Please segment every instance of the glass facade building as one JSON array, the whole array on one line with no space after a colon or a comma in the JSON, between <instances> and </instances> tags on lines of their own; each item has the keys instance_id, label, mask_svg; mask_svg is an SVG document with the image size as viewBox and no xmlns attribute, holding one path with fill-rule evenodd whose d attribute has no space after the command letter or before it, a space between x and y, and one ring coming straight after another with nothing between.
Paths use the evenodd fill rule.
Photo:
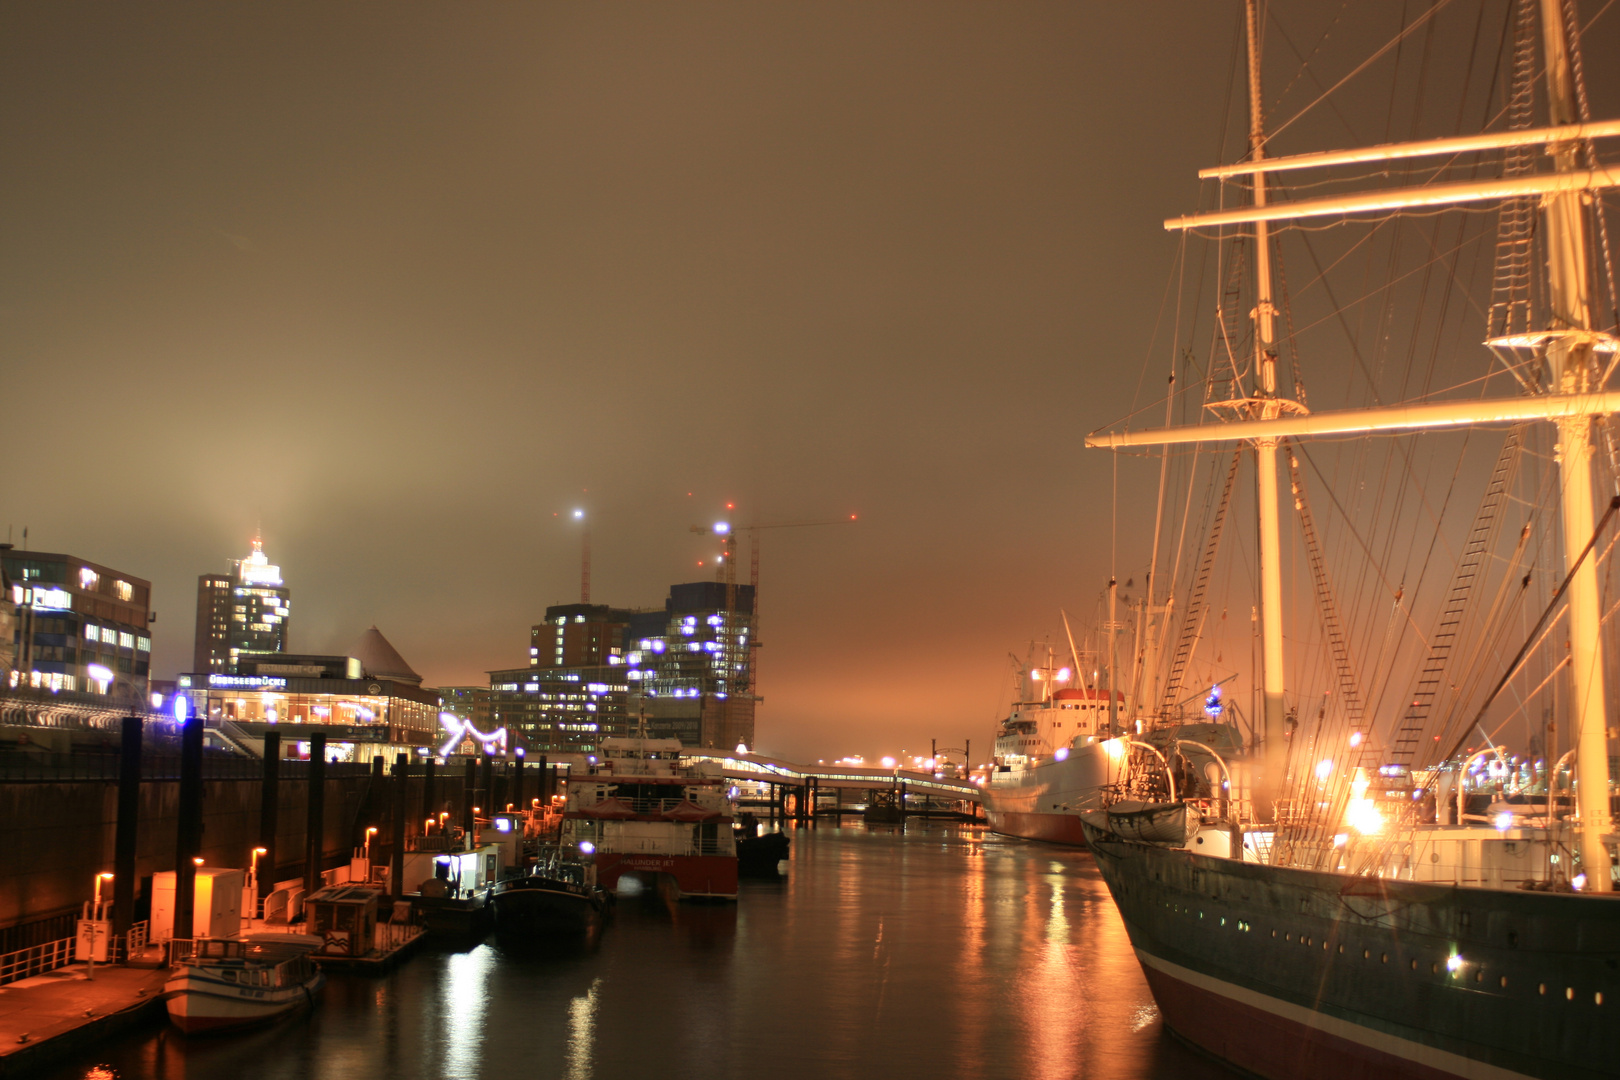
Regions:
<instances>
[{"instance_id":1,"label":"glass facade building","mask_svg":"<svg viewBox=\"0 0 1620 1080\"><path fill-rule=\"evenodd\" d=\"M144 705L147 699L151 648L150 582L71 555L19 551L6 549L2 560L11 608L11 666L5 677L9 688L78 692Z\"/></svg>"}]
</instances>

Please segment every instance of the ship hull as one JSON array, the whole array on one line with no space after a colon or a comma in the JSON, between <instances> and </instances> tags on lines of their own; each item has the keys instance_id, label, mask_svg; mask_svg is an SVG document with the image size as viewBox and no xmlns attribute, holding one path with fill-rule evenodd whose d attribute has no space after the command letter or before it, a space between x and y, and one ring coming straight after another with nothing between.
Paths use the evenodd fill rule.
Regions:
<instances>
[{"instance_id":1,"label":"ship hull","mask_svg":"<svg viewBox=\"0 0 1620 1080\"><path fill-rule=\"evenodd\" d=\"M619 853L599 850L596 859L599 883L609 891L615 890L619 879L624 873L635 872L655 875L673 885L675 899L706 899L735 900L738 892L738 858L734 855L667 855L651 853Z\"/></svg>"},{"instance_id":2,"label":"ship hull","mask_svg":"<svg viewBox=\"0 0 1620 1080\"><path fill-rule=\"evenodd\" d=\"M1180 1037L1250 1073L1272 1080L1303 1078L1433 1078L1585 1080L1616 1075L1620 1062L1620 899L1385 880L1266 866L1130 842L1088 825L1088 838L1167 1026Z\"/></svg>"},{"instance_id":3,"label":"ship hull","mask_svg":"<svg viewBox=\"0 0 1620 1080\"><path fill-rule=\"evenodd\" d=\"M213 1034L245 1029L267 1024L310 1007L324 984L324 976L317 972L307 983L285 988L251 988L227 983L223 980L200 974L189 968L182 968L165 986L166 1007L171 1023L185 1034Z\"/></svg>"},{"instance_id":4,"label":"ship hull","mask_svg":"<svg viewBox=\"0 0 1620 1080\"><path fill-rule=\"evenodd\" d=\"M993 831L1004 835L1046 842L1082 847L1087 843L1077 815L1069 813L1029 813L986 809L986 820Z\"/></svg>"},{"instance_id":5,"label":"ship hull","mask_svg":"<svg viewBox=\"0 0 1620 1080\"><path fill-rule=\"evenodd\" d=\"M1005 835L1075 846L1086 846L1078 814L1081 808L1096 805L1100 788L1119 778L1119 769L1099 743L1075 747L1062 761L1054 760L1011 771L994 773L983 791L984 814L991 829Z\"/></svg>"},{"instance_id":6,"label":"ship hull","mask_svg":"<svg viewBox=\"0 0 1620 1080\"><path fill-rule=\"evenodd\" d=\"M505 881L491 899L494 927L499 934L556 935L582 934L597 930L602 924L609 896L601 888L536 876Z\"/></svg>"}]
</instances>

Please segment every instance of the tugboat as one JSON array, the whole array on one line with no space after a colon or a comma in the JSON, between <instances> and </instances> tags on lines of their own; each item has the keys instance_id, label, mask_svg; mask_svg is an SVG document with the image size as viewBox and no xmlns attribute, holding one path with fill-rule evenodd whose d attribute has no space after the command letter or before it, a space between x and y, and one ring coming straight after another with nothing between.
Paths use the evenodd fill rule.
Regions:
<instances>
[{"instance_id":1,"label":"tugboat","mask_svg":"<svg viewBox=\"0 0 1620 1080\"><path fill-rule=\"evenodd\" d=\"M492 890L490 902L497 934L505 937L517 935L551 936L593 934L600 930L613 902L613 895L598 884L593 845L588 841L578 846L548 848L539 858L529 874L500 881Z\"/></svg>"},{"instance_id":2,"label":"tugboat","mask_svg":"<svg viewBox=\"0 0 1620 1080\"><path fill-rule=\"evenodd\" d=\"M737 859L740 871L745 874L766 876L777 874L781 862L789 858L791 843L788 834L778 831L764 831L753 814L740 814L734 829Z\"/></svg>"},{"instance_id":3,"label":"tugboat","mask_svg":"<svg viewBox=\"0 0 1620 1080\"><path fill-rule=\"evenodd\" d=\"M311 1006L324 985L324 976L311 959L311 954L324 944L317 936L274 933L235 939L197 939L191 943L191 952L178 961L175 973L167 980L163 992L170 1021L185 1034L226 1032L267 1023Z\"/></svg>"},{"instance_id":4,"label":"tugboat","mask_svg":"<svg viewBox=\"0 0 1620 1080\"><path fill-rule=\"evenodd\" d=\"M563 816L561 843L586 851L594 849L597 878L604 889L615 890L622 875L633 872L655 875L660 893L671 898L735 900L738 889L738 866L731 797L718 762L682 762L680 740L639 737L603 739L601 758L592 757L585 773L570 783Z\"/></svg>"}]
</instances>

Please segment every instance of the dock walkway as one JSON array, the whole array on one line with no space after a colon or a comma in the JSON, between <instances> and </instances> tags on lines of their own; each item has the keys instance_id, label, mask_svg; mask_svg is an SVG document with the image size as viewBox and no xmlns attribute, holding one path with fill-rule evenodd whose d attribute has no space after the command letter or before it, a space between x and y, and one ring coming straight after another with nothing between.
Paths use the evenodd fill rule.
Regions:
<instances>
[{"instance_id":1,"label":"dock walkway","mask_svg":"<svg viewBox=\"0 0 1620 1080\"><path fill-rule=\"evenodd\" d=\"M84 964L76 963L0 987L0 1076L9 1079L38 1071L129 1027L163 1017L162 989L169 973L166 967L159 969L97 965L89 978Z\"/></svg>"}]
</instances>

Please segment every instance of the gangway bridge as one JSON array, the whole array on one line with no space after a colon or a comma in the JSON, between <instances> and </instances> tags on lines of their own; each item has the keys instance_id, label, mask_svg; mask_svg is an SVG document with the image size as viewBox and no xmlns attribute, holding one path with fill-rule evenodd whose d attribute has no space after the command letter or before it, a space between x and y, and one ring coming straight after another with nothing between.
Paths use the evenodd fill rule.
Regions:
<instances>
[{"instance_id":1,"label":"gangway bridge","mask_svg":"<svg viewBox=\"0 0 1620 1080\"><path fill-rule=\"evenodd\" d=\"M687 751L682 755L689 761L712 761L720 764L727 779L766 786L766 799L739 799L739 805L769 807L771 817L803 820L816 816L869 813L874 798L869 794L866 806L845 807L842 791L882 792L876 798L892 808L895 817L935 817L943 819L980 820L981 788L968 779L941 776L923 770L830 763L803 764L751 752ZM827 805L822 796L830 790L838 795L833 805Z\"/></svg>"}]
</instances>

